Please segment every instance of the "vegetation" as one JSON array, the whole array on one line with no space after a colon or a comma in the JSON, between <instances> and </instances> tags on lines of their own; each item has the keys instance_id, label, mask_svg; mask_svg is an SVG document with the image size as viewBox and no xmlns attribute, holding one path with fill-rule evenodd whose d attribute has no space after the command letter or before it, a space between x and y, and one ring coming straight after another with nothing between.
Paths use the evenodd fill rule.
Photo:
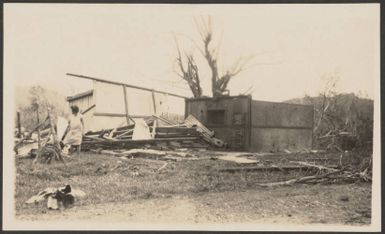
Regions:
<instances>
[{"instance_id":1,"label":"vegetation","mask_svg":"<svg viewBox=\"0 0 385 234\"><path fill-rule=\"evenodd\" d=\"M54 91L44 88L40 86L34 86L24 89L20 88L16 89L17 103L17 111L20 112L21 120L20 118L21 126L23 127L28 131L32 130L37 124L39 118L39 122L41 122L45 119L47 115L49 110L54 117L59 115L63 116L67 114L67 103L64 96ZM22 96L23 98L19 97Z\"/></svg>"},{"instance_id":2,"label":"vegetation","mask_svg":"<svg viewBox=\"0 0 385 234\"><path fill-rule=\"evenodd\" d=\"M343 133L350 138L350 148L365 148L371 151L373 135L373 119L374 101L370 99L361 97L353 93L342 93L328 92L315 97L306 96L302 98L292 99L287 101L288 103L307 104L314 106L314 134L316 147L325 147L324 140L330 139Z\"/></svg>"}]
</instances>

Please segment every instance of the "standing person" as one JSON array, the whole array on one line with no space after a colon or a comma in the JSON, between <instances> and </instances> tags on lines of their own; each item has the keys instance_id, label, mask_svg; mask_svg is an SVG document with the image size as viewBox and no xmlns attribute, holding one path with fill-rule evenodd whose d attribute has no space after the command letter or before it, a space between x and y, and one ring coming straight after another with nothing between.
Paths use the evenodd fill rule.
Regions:
<instances>
[{"instance_id":1,"label":"standing person","mask_svg":"<svg viewBox=\"0 0 385 234\"><path fill-rule=\"evenodd\" d=\"M79 107L75 105L74 105L70 107L71 109L72 114L70 117L69 124L67 128L67 132L64 139L62 143L66 146L68 145L74 147L76 147L77 151L77 156L80 156L81 144L83 135L84 127L83 117L79 112Z\"/></svg>"}]
</instances>

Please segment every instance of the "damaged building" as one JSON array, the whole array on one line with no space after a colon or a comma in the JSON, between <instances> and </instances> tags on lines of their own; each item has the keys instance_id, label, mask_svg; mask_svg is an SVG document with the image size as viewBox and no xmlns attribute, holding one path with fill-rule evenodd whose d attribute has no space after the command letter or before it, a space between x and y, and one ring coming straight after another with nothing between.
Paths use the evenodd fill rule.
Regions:
<instances>
[{"instance_id":1,"label":"damaged building","mask_svg":"<svg viewBox=\"0 0 385 234\"><path fill-rule=\"evenodd\" d=\"M271 152L276 152L284 150L294 150L309 149L312 147L313 131L313 117L314 111L312 105L305 105L260 101L253 100L251 96L224 96L216 98L208 98L186 99L185 116L193 115L208 128L214 131L216 137L225 141L230 149L239 150Z\"/></svg>"},{"instance_id":2,"label":"damaged building","mask_svg":"<svg viewBox=\"0 0 385 234\"><path fill-rule=\"evenodd\" d=\"M126 84L90 77L78 75L67 74L80 78L93 80L93 88L88 91L67 97L67 100L70 105L77 105L83 114L85 126L85 131L97 131L103 129L115 128L121 126L131 124L138 118L144 118L156 115L175 120L179 120L183 119L185 102L185 97L175 94Z\"/></svg>"},{"instance_id":3,"label":"damaged building","mask_svg":"<svg viewBox=\"0 0 385 234\"><path fill-rule=\"evenodd\" d=\"M188 98L178 95L164 92L101 79L77 75L69 74L70 75L93 80L93 89L67 98L70 105L78 105L84 114L85 125L86 131L95 131L132 124L135 119L153 116L159 116L183 120L191 115L201 122L204 126L213 131L215 137L226 142L227 148L232 150L247 151L277 152L284 150L300 150L312 148L313 134L313 120L314 110L313 106L294 104L270 102L253 100L251 96L226 96L215 98Z\"/></svg>"}]
</instances>

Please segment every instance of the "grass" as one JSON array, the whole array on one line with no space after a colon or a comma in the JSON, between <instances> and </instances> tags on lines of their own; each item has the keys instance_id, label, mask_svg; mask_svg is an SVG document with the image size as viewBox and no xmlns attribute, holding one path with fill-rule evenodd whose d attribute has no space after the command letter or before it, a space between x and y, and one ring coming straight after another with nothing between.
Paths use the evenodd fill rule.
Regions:
<instances>
[{"instance_id":1,"label":"grass","mask_svg":"<svg viewBox=\"0 0 385 234\"><path fill-rule=\"evenodd\" d=\"M161 171L157 170L164 165L165 161L139 158L129 159L123 159L111 156L87 153L82 153L80 158L66 159L67 167L59 162L55 162L50 165L38 164L32 166L32 159L16 159L17 172L16 179L16 213L31 213L42 212L46 209L43 203L35 206L25 203L31 196L48 187L59 187L69 183L73 188L83 190L87 195L87 199L79 200L77 205L87 205L114 202L127 202L133 199L147 199L155 197L172 196L178 194L197 194L210 192L233 191L239 191L257 188L257 183L285 180L312 173L308 171L274 172L239 172L233 173L219 172L220 169L234 167L234 163L220 160L212 160L208 158L202 160L169 162ZM282 157L268 157L276 163L284 163L291 159ZM312 159L308 154L307 159Z\"/></svg>"}]
</instances>

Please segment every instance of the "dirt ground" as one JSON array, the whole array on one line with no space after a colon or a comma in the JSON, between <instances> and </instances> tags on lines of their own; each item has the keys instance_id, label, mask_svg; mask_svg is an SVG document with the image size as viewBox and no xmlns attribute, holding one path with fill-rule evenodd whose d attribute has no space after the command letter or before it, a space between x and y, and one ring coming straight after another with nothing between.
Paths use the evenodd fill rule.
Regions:
<instances>
[{"instance_id":1,"label":"dirt ground","mask_svg":"<svg viewBox=\"0 0 385 234\"><path fill-rule=\"evenodd\" d=\"M211 223L263 223L263 222L304 224L315 223L342 224L370 224L370 194L366 191L370 189L367 185L351 186L346 185L310 186L300 186L263 190L251 190L236 192L229 192L202 194L191 196L165 196L157 198L135 200L127 203L111 203L82 206L78 206L62 211L48 211L42 210L41 214L18 215L18 218L25 220L35 220L39 221L52 220L77 220L90 219L99 221L118 222L163 223L176 224ZM351 194L348 201L340 201L341 194Z\"/></svg>"},{"instance_id":2,"label":"dirt ground","mask_svg":"<svg viewBox=\"0 0 385 234\"><path fill-rule=\"evenodd\" d=\"M125 159L93 154L83 154L80 159L69 160L67 168L60 164L32 166L30 159L17 159L16 218L23 220L96 220L113 222L133 222L183 224L227 223L256 223L267 222L305 224L335 224L366 225L371 223L371 183L315 184L313 185L301 184L290 186L267 188L257 186L258 183L269 181L280 181L286 179L295 178L310 172L249 172L222 173L220 169L237 166L230 162L202 157L202 160L169 162L161 172L157 170L166 163L160 160L140 159ZM57 211L47 210L44 203L36 204L25 204L26 199L47 187L61 186L67 182L77 189L81 189L87 193L87 197L76 202L75 207Z\"/></svg>"}]
</instances>

